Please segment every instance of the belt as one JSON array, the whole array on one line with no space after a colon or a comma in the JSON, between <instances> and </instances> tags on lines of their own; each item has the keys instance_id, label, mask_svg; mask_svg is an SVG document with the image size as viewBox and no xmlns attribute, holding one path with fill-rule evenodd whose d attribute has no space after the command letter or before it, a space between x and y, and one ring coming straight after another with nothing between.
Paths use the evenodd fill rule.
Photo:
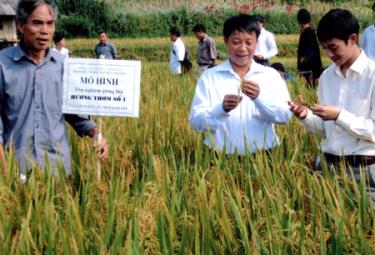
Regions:
<instances>
[{"instance_id":1,"label":"belt","mask_svg":"<svg viewBox=\"0 0 375 255\"><path fill-rule=\"evenodd\" d=\"M375 156L367 155L357 155L339 156L327 153L324 153L324 156L325 160L336 165L340 163L340 162L344 162L352 166L356 167L360 165L368 165L375 164Z\"/></svg>"}]
</instances>

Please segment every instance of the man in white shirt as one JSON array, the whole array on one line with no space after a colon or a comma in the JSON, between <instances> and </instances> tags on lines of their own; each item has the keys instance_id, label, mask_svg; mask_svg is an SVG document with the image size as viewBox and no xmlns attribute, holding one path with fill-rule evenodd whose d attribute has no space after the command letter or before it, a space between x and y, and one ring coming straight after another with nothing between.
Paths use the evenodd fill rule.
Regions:
<instances>
[{"instance_id":1,"label":"man in white shirt","mask_svg":"<svg viewBox=\"0 0 375 255\"><path fill-rule=\"evenodd\" d=\"M181 33L179 29L176 27L171 27L169 36L171 41L173 42L171 51L170 56L170 70L172 74L177 75L182 73L182 68L181 63L184 59L185 53L185 46L181 39L180 38Z\"/></svg>"},{"instance_id":2,"label":"man in white shirt","mask_svg":"<svg viewBox=\"0 0 375 255\"><path fill-rule=\"evenodd\" d=\"M245 155L247 150L251 153L261 150L268 150L278 145L279 141L274 128L274 124L285 124L292 116L287 103L290 97L285 83L277 71L272 68L258 64L253 59L258 36L260 32L258 24L253 16L245 15L238 15L227 19L224 24L224 40L229 57L227 61L203 72L198 81L190 112L189 120L192 127L201 132L209 131L204 142L212 149L220 151L225 148L227 154Z\"/></svg>"},{"instance_id":3,"label":"man in white shirt","mask_svg":"<svg viewBox=\"0 0 375 255\"><path fill-rule=\"evenodd\" d=\"M260 35L259 35L257 44L254 56L255 61L263 65L269 65L269 59L277 55L278 51L275 40L274 36L271 32L267 31L264 27L264 18L260 15L256 15L254 16L258 23L260 28Z\"/></svg>"},{"instance_id":4,"label":"man in white shirt","mask_svg":"<svg viewBox=\"0 0 375 255\"><path fill-rule=\"evenodd\" d=\"M318 38L327 55L333 62L323 73L319 79L319 84L317 92L320 104L314 104L310 109L296 102L290 102L291 109L309 131L322 136L321 148L324 155L324 159L328 165L338 169L340 162L345 161L348 175L351 176L350 168L352 168L356 182L360 182L360 165L364 171L368 182L370 191L375 199L375 68L375 62L371 61L357 45L358 40L359 26L357 20L349 11L340 9L332 9L320 20L317 31ZM316 166L321 170L321 163Z\"/></svg>"},{"instance_id":5,"label":"man in white shirt","mask_svg":"<svg viewBox=\"0 0 375 255\"><path fill-rule=\"evenodd\" d=\"M52 50L57 52L61 54L66 58L69 58L69 50L63 46L65 46L65 40L64 36L60 33L55 33L54 38L55 47Z\"/></svg>"},{"instance_id":6,"label":"man in white shirt","mask_svg":"<svg viewBox=\"0 0 375 255\"><path fill-rule=\"evenodd\" d=\"M361 38L360 44L361 48L365 51L366 55L371 59L375 61L375 21L374 23L367 27L364 31ZM373 17L375 20L375 2L372 6Z\"/></svg>"}]
</instances>

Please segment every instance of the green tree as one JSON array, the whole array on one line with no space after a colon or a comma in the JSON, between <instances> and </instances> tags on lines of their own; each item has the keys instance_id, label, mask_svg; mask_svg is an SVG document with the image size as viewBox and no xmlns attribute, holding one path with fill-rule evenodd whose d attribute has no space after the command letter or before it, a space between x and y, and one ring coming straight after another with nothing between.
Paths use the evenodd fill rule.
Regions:
<instances>
[{"instance_id":1,"label":"green tree","mask_svg":"<svg viewBox=\"0 0 375 255\"><path fill-rule=\"evenodd\" d=\"M68 37L86 37L95 36L99 30L109 30L112 19L112 17L109 6L105 2L104 0L55 0L59 8L59 21L57 25L57 29L62 32Z\"/></svg>"}]
</instances>

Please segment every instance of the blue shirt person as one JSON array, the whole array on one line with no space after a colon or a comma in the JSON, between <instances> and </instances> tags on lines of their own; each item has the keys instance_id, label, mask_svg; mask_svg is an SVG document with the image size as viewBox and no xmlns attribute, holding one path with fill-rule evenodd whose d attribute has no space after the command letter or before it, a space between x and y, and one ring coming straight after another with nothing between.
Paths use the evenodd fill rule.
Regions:
<instances>
[{"instance_id":1,"label":"blue shirt person","mask_svg":"<svg viewBox=\"0 0 375 255\"><path fill-rule=\"evenodd\" d=\"M96 58L115 59L119 58L118 57L117 50L115 46L110 42L108 42L108 38L106 32L102 31L101 30L98 34L99 38L99 43L95 46L95 50Z\"/></svg>"},{"instance_id":2,"label":"blue shirt person","mask_svg":"<svg viewBox=\"0 0 375 255\"><path fill-rule=\"evenodd\" d=\"M67 131L65 121L69 122L80 136L88 135L92 137L96 137L96 130L95 123L83 116L71 115L63 115L62 110L62 97L63 57L48 48L55 30L55 23L57 15L57 8L52 0L22 0L18 3L16 18L18 31L22 34L22 38L18 46L0 51L0 166L5 173L7 169L5 150L11 147L15 148L15 155L23 172L34 166L45 166L45 160L47 155L52 171L56 170L58 164L63 164L67 173L70 174L70 154ZM100 159L105 159L108 155L108 146L105 138L101 143L96 145Z\"/></svg>"}]
</instances>

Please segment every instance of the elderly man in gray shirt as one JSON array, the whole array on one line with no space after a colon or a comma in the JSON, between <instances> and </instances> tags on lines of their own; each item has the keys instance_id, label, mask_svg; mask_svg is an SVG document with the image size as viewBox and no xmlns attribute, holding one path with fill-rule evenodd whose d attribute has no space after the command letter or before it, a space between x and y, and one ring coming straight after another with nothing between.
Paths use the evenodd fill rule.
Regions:
<instances>
[{"instance_id":1,"label":"elderly man in gray shirt","mask_svg":"<svg viewBox=\"0 0 375 255\"><path fill-rule=\"evenodd\" d=\"M62 85L63 69L63 57L48 48L55 30L55 23L57 15L57 8L53 0L21 0L18 5L16 15L17 27L22 36L20 43L15 47L6 49L0 52L0 165L6 172L7 166L5 155L5 149L14 147L16 157L23 172L35 166L44 167L46 164L45 160L47 155L50 168L54 173L60 164L65 167L66 172L70 174L70 153L67 130L65 120L70 124L80 136L88 135L92 137L96 137L96 130L95 123L83 116L71 115L63 115L62 110L62 103L63 89ZM108 146L105 138L97 147L100 159L105 159L108 155Z\"/></svg>"},{"instance_id":2,"label":"elderly man in gray shirt","mask_svg":"<svg viewBox=\"0 0 375 255\"><path fill-rule=\"evenodd\" d=\"M193 31L196 37L199 41L199 45L197 57L197 62L199 66L199 69L201 73L207 69L215 65L215 63L217 56L216 45L213 39L207 35L205 26L202 24L198 24L194 26Z\"/></svg>"}]
</instances>

